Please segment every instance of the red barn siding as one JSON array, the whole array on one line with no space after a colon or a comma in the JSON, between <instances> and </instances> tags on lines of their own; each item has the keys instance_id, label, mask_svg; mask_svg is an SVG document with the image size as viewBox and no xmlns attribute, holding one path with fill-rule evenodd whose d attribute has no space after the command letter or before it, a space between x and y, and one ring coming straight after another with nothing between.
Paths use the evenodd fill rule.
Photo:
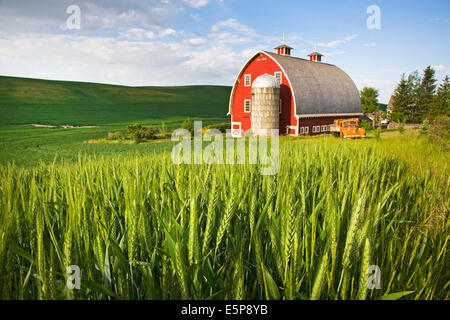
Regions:
<instances>
[{"instance_id":1,"label":"red barn siding","mask_svg":"<svg viewBox=\"0 0 450 320\"><path fill-rule=\"evenodd\" d=\"M280 97L282 101L282 111L280 115L280 134L286 133L286 126L290 125L295 126L297 125L297 120L294 116L294 103L291 88L285 74L274 60L262 53L253 59L241 73L234 95L232 114L232 122L241 122L241 129L245 132L251 128L251 113L244 113L244 101L247 99L251 99L251 86L245 88L244 81L245 75L250 74L252 83L257 77L266 73L273 75L277 72L282 72L282 82L280 88Z\"/></svg>"},{"instance_id":2,"label":"red barn siding","mask_svg":"<svg viewBox=\"0 0 450 320\"><path fill-rule=\"evenodd\" d=\"M303 127L308 127L309 135L316 135L320 134L329 133L328 131L326 132L322 132L322 130L319 132L313 132L313 126L316 126L329 125L333 124L335 119L344 119L349 117L343 116L336 116L334 117L328 117L306 118L300 118L299 121L298 133L300 136L300 128Z\"/></svg>"}]
</instances>

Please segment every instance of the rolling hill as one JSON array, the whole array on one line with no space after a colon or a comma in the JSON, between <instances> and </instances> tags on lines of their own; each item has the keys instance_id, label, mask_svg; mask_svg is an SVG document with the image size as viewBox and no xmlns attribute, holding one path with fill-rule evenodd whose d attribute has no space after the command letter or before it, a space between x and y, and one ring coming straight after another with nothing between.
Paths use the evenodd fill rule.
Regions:
<instances>
[{"instance_id":1,"label":"rolling hill","mask_svg":"<svg viewBox=\"0 0 450 320\"><path fill-rule=\"evenodd\" d=\"M50 162L56 159L75 161L79 154L100 155L116 155L124 153L136 152L140 154L170 149L171 143L154 143L135 145L94 145L82 143L87 140L106 137L109 131L125 131L127 125L136 123L153 126L160 126L163 121L167 128L176 128L181 126L182 121L188 117L202 120L204 125L229 121L227 116L230 87L222 86L143 87L134 87L89 83L32 79L0 76L0 164L13 162L23 165L37 165L40 161ZM63 129L61 125L95 125L95 128ZM26 124L60 125L53 128L25 126Z\"/></svg>"},{"instance_id":2,"label":"rolling hill","mask_svg":"<svg viewBox=\"0 0 450 320\"><path fill-rule=\"evenodd\" d=\"M224 86L193 86L171 87L134 87L65 81L57 81L21 78L0 76L0 124L26 124L30 123L83 125L90 124L96 125L137 122L144 122L148 120L191 117L210 118L221 118L226 121L226 116L229 96L231 88Z\"/></svg>"}]
</instances>

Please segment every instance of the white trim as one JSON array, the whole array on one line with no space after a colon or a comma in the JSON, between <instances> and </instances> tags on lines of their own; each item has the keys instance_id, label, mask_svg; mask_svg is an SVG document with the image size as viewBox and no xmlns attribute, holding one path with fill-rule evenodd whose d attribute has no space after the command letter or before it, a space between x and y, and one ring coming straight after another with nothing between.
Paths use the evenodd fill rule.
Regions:
<instances>
[{"instance_id":1,"label":"white trim","mask_svg":"<svg viewBox=\"0 0 450 320\"><path fill-rule=\"evenodd\" d=\"M267 52L261 51L259 51L255 54L249 59L247 61L241 69L241 70L238 75L233 86L229 102L229 110L227 114L228 115L232 115L233 113L232 109L234 101L234 96L237 86L238 85L243 74L248 65L259 55L263 55L269 58L275 62L279 67L282 71L291 89L291 93L293 98L294 106L294 116L298 118L297 114L296 113L297 108L296 107L296 99L293 86L286 72L282 66L278 63L275 58L274 58Z\"/></svg>"},{"instance_id":2,"label":"white trim","mask_svg":"<svg viewBox=\"0 0 450 320\"><path fill-rule=\"evenodd\" d=\"M286 79L289 85L291 90L290 89L293 98L294 104L294 115L296 115L296 109L297 111L296 104L296 99L294 91L294 89L288 76L286 72L282 66L269 54L263 51L261 51L259 52L264 54L274 61L279 67L282 71L282 72L285 76ZM296 130L297 132L297 129Z\"/></svg>"},{"instance_id":3,"label":"white trim","mask_svg":"<svg viewBox=\"0 0 450 320\"><path fill-rule=\"evenodd\" d=\"M244 77L244 86L246 87L250 87L252 83L251 76L251 74L245 74ZM248 85L247 83L248 81Z\"/></svg>"},{"instance_id":4,"label":"white trim","mask_svg":"<svg viewBox=\"0 0 450 320\"><path fill-rule=\"evenodd\" d=\"M231 125L231 135L234 137L241 137L243 135L241 127L241 122L232 122ZM233 127L234 125L238 125L239 127L238 129L234 129Z\"/></svg>"},{"instance_id":5,"label":"white trim","mask_svg":"<svg viewBox=\"0 0 450 320\"><path fill-rule=\"evenodd\" d=\"M251 99L244 99L244 113L251 113ZM246 111L247 103L248 101L249 105L249 111Z\"/></svg>"},{"instance_id":6,"label":"white trim","mask_svg":"<svg viewBox=\"0 0 450 320\"><path fill-rule=\"evenodd\" d=\"M287 130L286 130L288 135L293 136L298 136L298 128L295 126L286 126ZM290 130L293 130L291 129L295 130L295 134L290 134Z\"/></svg>"},{"instance_id":7,"label":"white trim","mask_svg":"<svg viewBox=\"0 0 450 320\"><path fill-rule=\"evenodd\" d=\"M300 135L309 135L309 126L303 126L301 127L300 128Z\"/></svg>"},{"instance_id":8,"label":"white trim","mask_svg":"<svg viewBox=\"0 0 450 320\"><path fill-rule=\"evenodd\" d=\"M328 114L306 114L298 115L298 118L310 118L327 117L332 117L351 116L361 116L364 114L360 113L330 113Z\"/></svg>"},{"instance_id":9,"label":"white trim","mask_svg":"<svg viewBox=\"0 0 450 320\"><path fill-rule=\"evenodd\" d=\"M328 125L321 125L321 132L327 132L328 130Z\"/></svg>"}]
</instances>

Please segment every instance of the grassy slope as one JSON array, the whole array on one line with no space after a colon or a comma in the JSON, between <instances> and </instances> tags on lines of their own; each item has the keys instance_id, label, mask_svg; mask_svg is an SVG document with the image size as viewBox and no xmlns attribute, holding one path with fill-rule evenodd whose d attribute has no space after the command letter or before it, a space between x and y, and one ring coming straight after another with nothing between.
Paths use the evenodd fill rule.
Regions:
<instances>
[{"instance_id":1,"label":"grassy slope","mask_svg":"<svg viewBox=\"0 0 450 320\"><path fill-rule=\"evenodd\" d=\"M4 163L14 161L18 164L31 165L40 160L51 161L57 156L65 159L74 160L80 152L103 154L113 154L132 151L144 152L167 147L163 145L103 146L82 144L84 140L105 137L108 131L125 130L126 125L134 123L157 126L161 125L162 121L170 128L178 127L186 117L202 119L206 124L228 121L227 112L230 88L223 86L148 87L132 87L63 81L53 81L0 76L0 163ZM34 128L20 125L33 123L61 125L99 125L99 128L87 129Z\"/></svg>"}]
</instances>

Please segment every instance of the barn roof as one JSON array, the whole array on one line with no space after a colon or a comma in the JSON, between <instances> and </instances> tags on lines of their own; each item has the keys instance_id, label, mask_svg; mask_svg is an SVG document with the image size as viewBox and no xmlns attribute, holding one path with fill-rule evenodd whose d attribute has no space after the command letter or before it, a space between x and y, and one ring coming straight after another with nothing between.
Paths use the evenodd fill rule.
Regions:
<instances>
[{"instance_id":1,"label":"barn roof","mask_svg":"<svg viewBox=\"0 0 450 320\"><path fill-rule=\"evenodd\" d=\"M360 98L358 90L351 78L343 71L334 65L316 62L290 56L285 56L263 51L261 51L249 60L241 72L242 73L248 64L261 53L265 54L274 60L281 68L284 72L290 84L293 91L295 107L295 115L301 118L306 117L320 117L340 115L353 116L362 115ZM233 98L231 96L229 113L232 113ZM236 84L232 92L233 97Z\"/></svg>"}]
</instances>

